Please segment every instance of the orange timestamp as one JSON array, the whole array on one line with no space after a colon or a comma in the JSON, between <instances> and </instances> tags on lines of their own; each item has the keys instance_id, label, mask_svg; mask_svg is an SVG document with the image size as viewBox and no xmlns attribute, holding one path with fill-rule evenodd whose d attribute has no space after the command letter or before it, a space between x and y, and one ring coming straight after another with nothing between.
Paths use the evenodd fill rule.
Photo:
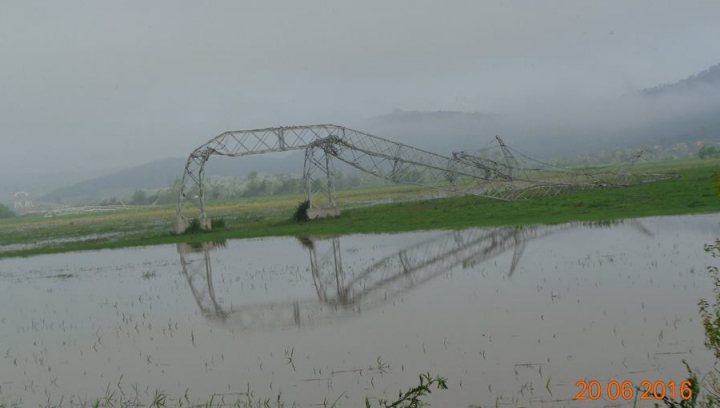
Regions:
<instances>
[{"instance_id":1,"label":"orange timestamp","mask_svg":"<svg viewBox=\"0 0 720 408\"><path fill-rule=\"evenodd\" d=\"M673 400L677 400L678 395L682 400L688 400L692 398L693 393L690 381L685 381L678 384L673 381L668 382L658 381L653 382L646 380L641 382L638 388L630 381L621 382L614 380L610 381L604 386L598 381L590 381L582 380L576 382L576 386L581 388L574 398L576 400L597 400L604 397L610 400L632 400L636 398L637 391L637 398L641 400L662 400L666 398Z\"/></svg>"}]
</instances>

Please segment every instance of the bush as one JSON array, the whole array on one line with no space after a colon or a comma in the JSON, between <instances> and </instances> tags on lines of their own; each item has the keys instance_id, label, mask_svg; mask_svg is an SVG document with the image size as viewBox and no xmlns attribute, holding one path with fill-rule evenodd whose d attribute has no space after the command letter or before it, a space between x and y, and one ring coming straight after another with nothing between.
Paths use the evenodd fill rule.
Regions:
<instances>
[{"instance_id":1,"label":"bush","mask_svg":"<svg viewBox=\"0 0 720 408\"><path fill-rule=\"evenodd\" d=\"M136 190L132 196L131 203L131 204L136 205L142 205L147 204L148 200L148 197L146 192L142 190Z\"/></svg>"},{"instance_id":2,"label":"bush","mask_svg":"<svg viewBox=\"0 0 720 408\"><path fill-rule=\"evenodd\" d=\"M184 233L185 234L195 234L201 232L202 232L201 224L199 219L192 219Z\"/></svg>"},{"instance_id":3,"label":"bush","mask_svg":"<svg viewBox=\"0 0 720 408\"><path fill-rule=\"evenodd\" d=\"M307 200L304 201L299 203L297 207L293 216L293 220L296 222L301 222L310 220L309 219L307 213L307 211L310 207L310 202Z\"/></svg>"},{"instance_id":4,"label":"bush","mask_svg":"<svg viewBox=\"0 0 720 408\"><path fill-rule=\"evenodd\" d=\"M719 150L714 146L704 146L699 149L699 150L697 154L700 159L705 159L718 157L720 154L720 150Z\"/></svg>"},{"instance_id":5,"label":"bush","mask_svg":"<svg viewBox=\"0 0 720 408\"><path fill-rule=\"evenodd\" d=\"M199 219L192 219L188 226L183 234L195 234L199 233L206 232L201 226L201 223ZM224 218L219 218L215 219L211 219L211 227L213 230L222 229L226 228L226 222Z\"/></svg>"}]
</instances>

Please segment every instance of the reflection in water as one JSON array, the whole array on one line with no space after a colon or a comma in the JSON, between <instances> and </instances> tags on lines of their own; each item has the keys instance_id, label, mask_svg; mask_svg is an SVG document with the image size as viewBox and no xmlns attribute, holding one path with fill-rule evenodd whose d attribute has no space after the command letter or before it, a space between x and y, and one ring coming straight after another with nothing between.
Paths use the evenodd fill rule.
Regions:
<instances>
[{"instance_id":1,"label":"reflection in water","mask_svg":"<svg viewBox=\"0 0 720 408\"><path fill-rule=\"evenodd\" d=\"M583 226L591 228L611 228L615 226L622 225L626 225L634 227L635 229L649 237L654 237L654 233L648 229L637 219L630 219L626 220L614 220L592 221L586 221L581 223Z\"/></svg>"},{"instance_id":2,"label":"reflection in water","mask_svg":"<svg viewBox=\"0 0 720 408\"><path fill-rule=\"evenodd\" d=\"M177 245L183 272L198 306L205 317L242 328L273 327L297 327L324 321L341 319L376 306L411 291L459 266L464 269L473 267L511 250L513 254L507 276L512 277L528 241L537 240L581 225L592 227L608 227L622 222L612 222L563 224L558 226L545 226L487 229L472 229L450 232L411 246L378 261L361 271L347 276L342 265L340 237L332 237L330 253L321 259L317 254L318 243L328 239L298 238L302 246L309 251L310 267L317 300L298 300L250 304L239 307L224 308L217 302L212 276L211 250L226 247L226 241ZM624 222L647 235L653 236L638 220Z\"/></svg>"},{"instance_id":3,"label":"reflection in water","mask_svg":"<svg viewBox=\"0 0 720 408\"><path fill-rule=\"evenodd\" d=\"M216 300L213 282L212 281L212 267L209 250L217 248L223 248L227 246L226 241L214 241L216 242L188 243L178 243L177 247L180 257L183 273L188 280L189 286L198 305L205 316L216 316L224 321L225 315ZM204 256L204 263L196 262L187 262L188 254L199 253Z\"/></svg>"}]
</instances>

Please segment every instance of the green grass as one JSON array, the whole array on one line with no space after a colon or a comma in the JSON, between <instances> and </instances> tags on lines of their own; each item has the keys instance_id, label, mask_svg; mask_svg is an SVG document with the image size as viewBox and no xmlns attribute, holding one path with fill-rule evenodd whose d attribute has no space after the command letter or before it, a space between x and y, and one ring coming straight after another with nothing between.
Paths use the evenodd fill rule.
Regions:
<instances>
[{"instance_id":1,"label":"green grass","mask_svg":"<svg viewBox=\"0 0 720 408\"><path fill-rule=\"evenodd\" d=\"M434 193L430 190L414 186L394 186L342 191L338 193L339 205L351 207L378 201L404 201L393 203L344 209L341 217L300 223L291 221L294 210L303 197L299 195L278 196L209 203L208 214L213 219L223 218L226 226L220 230L189 235L173 236L174 206L163 206L149 209L44 218L40 216L19 217L0 221L0 246L24 244L47 241L44 245L0 253L0 257L21 256L82 250L271 236L301 236L358 233L383 233L435 229L458 229L472 227L561 223L575 221L601 221L640 217L720 212L720 201L712 190L711 174L720 170L720 160L666 162L638 168L638 172L676 171L682 178L626 188L611 188L578 192L568 192L552 198L538 198L514 202L504 202L472 196L437 199L417 199ZM58 242L52 241L88 238L82 241ZM114 234L107 237L101 234Z\"/></svg>"}]
</instances>

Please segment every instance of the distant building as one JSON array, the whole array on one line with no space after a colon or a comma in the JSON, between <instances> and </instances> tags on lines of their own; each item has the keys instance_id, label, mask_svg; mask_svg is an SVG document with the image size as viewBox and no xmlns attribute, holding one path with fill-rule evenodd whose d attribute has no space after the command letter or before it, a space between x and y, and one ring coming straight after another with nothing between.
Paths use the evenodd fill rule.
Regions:
<instances>
[{"instance_id":1,"label":"distant building","mask_svg":"<svg viewBox=\"0 0 720 408\"><path fill-rule=\"evenodd\" d=\"M33 203L31 195L27 192L22 191L14 193L14 209L18 212L22 213L23 212L29 212L35 207Z\"/></svg>"}]
</instances>

